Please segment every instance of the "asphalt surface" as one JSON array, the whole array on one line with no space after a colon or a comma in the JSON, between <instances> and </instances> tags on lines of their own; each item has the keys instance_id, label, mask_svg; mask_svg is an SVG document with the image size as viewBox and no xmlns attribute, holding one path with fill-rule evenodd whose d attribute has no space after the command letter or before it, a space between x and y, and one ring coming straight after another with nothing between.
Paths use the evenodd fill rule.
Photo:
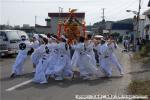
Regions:
<instances>
[{"instance_id":1,"label":"asphalt surface","mask_svg":"<svg viewBox=\"0 0 150 100\"><path fill-rule=\"evenodd\" d=\"M79 79L75 79L70 81L68 80L59 81L49 80L49 82L50 83L41 85L30 82L31 83L26 84L15 89L11 91L8 91L6 90L28 80L32 79L34 74L32 72L33 68L32 67L30 56L28 56L28 58L25 63L24 68L24 75L21 76L13 79L9 78L11 73L11 67L12 65L15 61L15 57L9 57L1 58L0 61L0 68L1 74L0 79L1 87L1 100L76 100L75 97L75 95L96 95L98 94L103 95L101 94L109 95L113 94L115 95L119 95L128 94L126 89L128 85L131 81L131 74L129 74L131 70L131 66L132 66L129 54L127 53L122 53L119 50L116 52L120 62L123 65L124 69L125 72L124 77L118 77L118 75L115 71L113 77L108 79L109 78L101 78L94 80L87 80L87 81Z\"/></svg>"}]
</instances>

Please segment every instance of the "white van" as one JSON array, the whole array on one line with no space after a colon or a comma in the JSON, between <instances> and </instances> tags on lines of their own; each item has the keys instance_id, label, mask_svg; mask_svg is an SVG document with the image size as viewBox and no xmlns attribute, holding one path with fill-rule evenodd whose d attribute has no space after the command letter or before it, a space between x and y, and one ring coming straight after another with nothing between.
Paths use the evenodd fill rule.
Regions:
<instances>
[{"instance_id":1,"label":"white van","mask_svg":"<svg viewBox=\"0 0 150 100\"><path fill-rule=\"evenodd\" d=\"M28 36L24 31L16 30L0 30L0 56L5 56L6 55L18 53L18 44L21 40L21 35L25 35L27 39L27 41L29 41L29 37Z\"/></svg>"}]
</instances>

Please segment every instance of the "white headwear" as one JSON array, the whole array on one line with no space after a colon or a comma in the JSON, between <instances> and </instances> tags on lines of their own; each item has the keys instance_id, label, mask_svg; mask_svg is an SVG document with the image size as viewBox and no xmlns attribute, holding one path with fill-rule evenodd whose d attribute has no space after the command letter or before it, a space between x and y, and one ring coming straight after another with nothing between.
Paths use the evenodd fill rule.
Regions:
<instances>
[{"instance_id":1,"label":"white headwear","mask_svg":"<svg viewBox=\"0 0 150 100\"><path fill-rule=\"evenodd\" d=\"M38 34L34 34L33 37L34 37L37 39L35 40L39 40L39 35Z\"/></svg>"}]
</instances>

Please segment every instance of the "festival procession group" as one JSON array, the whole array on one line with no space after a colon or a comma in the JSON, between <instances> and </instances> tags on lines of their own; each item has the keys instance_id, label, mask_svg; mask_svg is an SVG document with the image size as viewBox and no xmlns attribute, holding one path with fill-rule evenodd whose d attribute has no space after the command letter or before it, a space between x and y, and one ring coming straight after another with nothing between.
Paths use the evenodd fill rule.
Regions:
<instances>
[{"instance_id":1,"label":"festival procession group","mask_svg":"<svg viewBox=\"0 0 150 100\"><path fill-rule=\"evenodd\" d=\"M115 69L118 73L121 78L124 74L123 66L120 64L116 55L115 52L118 47L117 43L116 42L113 38L114 37L110 36L106 38L104 37L96 39L92 35L88 34L86 37L80 36L72 45L68 44L68 39L65 35L61 35L58 39L58 35L53 35L45 37L39 34L34 34L33 37L33 42L28 43L25 35L21 35L21 41L18 45L19 51L14 64L12 66L12 73L10 77L14 78L23 74L24 67L28 67L29 66L24 64L27 58L28 60L28 53L31 49L31 47L33 51L31 55L30 59L33 64L34 74L33 81L34 83L43 84L50 82L49 79L53 79L57 81L67 79L67 80L71 80L75 78L80 78L84 80L87 80L98 79L102 77L107 77L109 78L113 76L112 70ZM98 61L96 60L98 57Z\"/></svg>"}]
</instances>

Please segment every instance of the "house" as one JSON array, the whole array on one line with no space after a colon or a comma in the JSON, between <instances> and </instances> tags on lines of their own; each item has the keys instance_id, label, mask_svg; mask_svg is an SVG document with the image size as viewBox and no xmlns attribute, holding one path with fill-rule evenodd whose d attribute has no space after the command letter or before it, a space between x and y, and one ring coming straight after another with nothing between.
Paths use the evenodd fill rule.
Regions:
<instances>
[{"instance_id":1,"label":"house","mask_svg":"<svg viewBox=\"0 0 150 100\"><path fill-rule=\"evenodd\" d=\"M105 30L104 28L103 33L107 33L110 34L114 33L118 33L122 36L125 35L125 34L133 31L133 24L121 22L109 22L109 21L105 23ZM94 27L93 26L92 31L96 34L101 34L99 31L99 25L98 25Z\"/></svg>"},{"instance_id":2,"label":"house","mask_svg":"<svg viewBox=\"0 0 150 100\"><path fill-rule=\"evenodd\" d=\"M133 24L123 23L112 23L111 28L111 33L118 33L122 36L125 35L125 34L133 31Z\"/></svg>"},{"instance_id":3,"label":"house","mask_svg":"<svg viewBox=\"0 0 150 100\"><path fill-rule=\"evenodd\" d=\"M145 19L144 30L145 39L148 40L150 39L150 9L147 10L142 14L145 15Z\"/></svg>"},{"instance_id":4,"label":"house","mask_svg":"<svg viewBox=\"0 0 150 100\"><path fill-rule=\"evenodd\" d=\"M50 33L51 29L51 27L49 26L44 26L36 24L35 26L35 30L37 33L44 34Z\"/></svg>"},{"instance_id":5,"label":"house","mask_svg":"<svg viewBox=\"0 0 150 100\"><path fill-rule=\"evenodd\" d=\"M110 33L111 27L113 22L107 21L106 23L105 21L105 27L103 27L104 24L102 22L98 22L94 24L91 28L91 31L96 35L102 34L105 33Z\"/></svg>"},{"instance_id":6,"label":"house","mask_svg":"<svg viewBox=\"0 0 150 100\"><path fill-rule=\"evenodd\" d=\"M61 24L62 23L66 20L68 19L66 18L68 18L70 13L64 13L66 12L62 13L56 13L58 12L54 13L56 12L52 13L48 13L48 16L51 18L50 23L49 22L51 28L50 31L51 34L56 34L57 32L58 25L61 20ZM83 21L85 17L85 13L84 12L80 12L78 13L74 13L74 15L81 23Z\"/></svg>"},{"instance_id":7,"label":"house","mask_svg":"<svg viewBox=\"0 0 150 100\"><path fill-rule=\"evenodd\" d=\"M52 13L48 13L48 17L50 17L45 19L46 25L46 26L35 24L35 30L37 33L41 33L45 34L49 33L52 34L56 34L57 33L58 25L60 22L60 20L62 24L67 18L68 18L70 13L59 13L56 12ZM74 13L74 15L81 23L83 21L85 17L85 13L83 12L79 12L81 13ZM63 28L62 31L63 33Z\"/></svg>"},{"instance_id":8,"label":"house","mask_svg":"<svg viewBox=\"0 0 150 100\"><path fill-rule=\"evenodd\" d=\"M51 19L50 18L46 18L45 20L46 24L46 26L35 24L35 31L38 33L46 34L51 32L51 28L50 23Z\"/></svg>"},{"instance_id":9,"label":"house","mask_svg":"<svg viewBox=\"0 0 150 100\"><path fill-rule=\"evenodd\" d=\"M140 15L139 20L139 22L138 27L139 25L138 34L139 32L138 37L141 37L143 40L145 38L144 29L145 19L145 15ZM137 27L136 26L136 28L137 28Z\"/></svg>"}]
</instances>

